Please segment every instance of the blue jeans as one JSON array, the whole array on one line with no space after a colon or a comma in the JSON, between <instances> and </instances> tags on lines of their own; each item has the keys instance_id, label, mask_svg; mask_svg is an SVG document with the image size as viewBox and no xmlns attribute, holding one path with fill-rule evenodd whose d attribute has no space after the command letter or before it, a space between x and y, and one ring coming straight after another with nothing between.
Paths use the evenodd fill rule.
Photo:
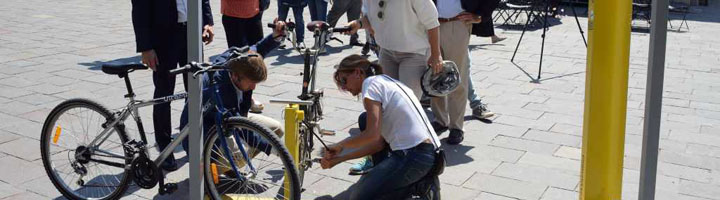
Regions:
<instances>
[{"instance_id":1,"label":"blue jeans","mask_svg":"<svg viewBox=\"0 0 720 200\"><path fill-rule=\"evenodd\" d=\"M295 22L296 26L295 30L296 32L296 37L297 43L303 42L304 38L304 22L303 15L304 7L287 6L280 3L278 3L278 20L285 21L287 18L288 13L290 8L292 8Z\"/></svg>"},{"instance_id":2,"label":"blue jeans","mask_svg":"<svg viewBox=\"0 0 720 200\"><path fill-rule=\"evenodd\" d=\"M393 194L397 192L405 189L424 178L433 166L435 156L434 145L426 143L422 143L413 148L405 150L398 150L390 152L384 156L373 155L374 167L370 172L362 176L358 181L355 189L351 192L350 199L377 199L389 194Z\"/></svg>"},{"instance_id":3,"label":"blue jeans","mask_svg":"<svg viewBox=\"0 0 720 200\"><path fill-rule=\"evenodd\" d=\"M399 195L404 198L402 191L423 179L432 168L435 160L434 144L422 143L417 146L409 149L403 150L390 151L388 146L383 150L372 155L372 159L374 167L371 171L360 178L351 194L350 199L395 199ZM365 111L358 118L358 125L361 131L365 131L367 116Z\"/></svg>"},{"instance_id":4,"label":"blue jeans","mask_svg":"<svg viewBox=\"0 0 720 200\"><path fill-rule=\"evenodd\" d=\"M473 86L472 77L471 78L471 73L468 73L468 78L467 76L468 82L468 99L470 106L470 108L474 108L481 105L481 100L477 95ZM469 49L468 51L468 55L466 59L467 59L468 69L472 66L471 63L471 59Z\"/></svg>"},{"instance_id":5,"label":"blue jeans","mask_svg":"<svg viewBox=\"0 0 720 200\"><path fill-rule=\"evenodd\" d=\"M327 2L323 0L309 0L308 5L310 12L312 22L313 21L326 21L327 19Z\"/></svg>"}]
</instances>

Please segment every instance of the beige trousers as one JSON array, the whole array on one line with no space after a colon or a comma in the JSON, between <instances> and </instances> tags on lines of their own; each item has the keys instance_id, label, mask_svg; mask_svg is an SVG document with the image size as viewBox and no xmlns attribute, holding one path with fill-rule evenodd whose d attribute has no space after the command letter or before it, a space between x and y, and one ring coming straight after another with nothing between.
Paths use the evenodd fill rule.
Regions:
<instances>
[{"instance_id":1,"label":"beige trousers","mask_svg":"<svg viewBox=\"0 0 720 200\"><path fill-rule=\"evenodd\" d=\"M422 55L424 54L400 52L385 49L381 49L379 59L379 63L383 68L384 74L398 80L410 88L414 94L419 99L421 99L423 92L421 86L421 78L423 74L428 67L427 62L430 54ZM411 43L416 41L407 41Z\"/></svg>"},{"instance_id":2,"label":"beige trousers","mask_svg":"<svg viewBox=\"0 0 720 200\"><path fill-rule=\"evenodd\" d=\"M431 106L436 122L447 126L451 129L463 130L464 118L468 92L468 82L467 78L469 74L469 68L467 64L468 48L471 30L471 24L467 24L461 21L453 21L449 22L441 23L440 28L440 43L442 56L444 60L449 60L455 62L459 70L461 82L456 90L444 97L435 97L431 99Z\"/></svg>"}]
</instances>

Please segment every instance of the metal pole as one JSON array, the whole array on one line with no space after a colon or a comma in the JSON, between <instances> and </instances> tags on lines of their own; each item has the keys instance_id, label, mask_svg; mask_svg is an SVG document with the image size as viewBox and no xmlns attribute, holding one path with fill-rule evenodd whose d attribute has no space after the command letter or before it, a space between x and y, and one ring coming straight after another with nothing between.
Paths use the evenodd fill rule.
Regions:
<instances>
[{"instance_id":1,"label":"metal pole","mask_svg":"<svg viewBox=\"0 0 720 200\"><path fill-rule=\"evenodd\" d=\"M580 199L585 200L596 200L621 199L625 133L627 100L630 41L632 0L590 0L589 5L587 69L585 94L581 176Z\"/></svg>"},{"instance_id":2,"label":"metal pole","mask_svg":"<svg viewBox=\"0 0 720 200\"><path fill-rule=\"evenodd\" d=\"M189 160L189 183L190 195L189 199L200 200L204 198L204 191L202 166L202 147L203 145L201 123L201 94L200 89L202 85L201 81L189 75L188 80L189 81L188 88L189 98L188 102L189 116L189 150L188 154ZM200 0L188 0L187 49L188 57L188 62L196 61L200 63L203 59L203 54L201 36L201 30L202 22Z\"/></svg>"},{"instance_id":3,"label":"metal pole","mask_svg":"<svg viewBox=\"0 0 720 200\"><path fill-rule=\"evenodd\" d=\"M640 177L639 186L639 200L650 200L654 199L655 193L657 165L659 144L659 135L660 127L664 72L666 48L667 20L668 8L669 0L653 0L652 4L651 29L647 82L646 86L645 115L642 152Z\"/></svg>"},{"instance_id":4,"label":"metal pole","mask_svg":"<svg viewBox=\"0 0 720 200\"><path fill-rule=\"evenodd\" d=\"M542 38L541 48L541 52L539 64L538 71L537 79L533 82L538 83L539 83L541 78L542 70L542 66L544 51L544 47L547 29L549 29L548 25L547 20L549 9L549 1L545 0L545 9L543 23L543 32L541 36Z\"/></svg>"},{"instance_id":5,"label":"metal pole","mask_svg":"<svg viewBox=\"0 0 720 200\"><path fill-rule=\"evenodd\" d=\"M584 33L579 21L575 8L575 0L571 1L571 5L570 6L574 15L575 20L582 38L586 47L586 49L588 45L584 35Z\"/></svg>"}]
</instances>

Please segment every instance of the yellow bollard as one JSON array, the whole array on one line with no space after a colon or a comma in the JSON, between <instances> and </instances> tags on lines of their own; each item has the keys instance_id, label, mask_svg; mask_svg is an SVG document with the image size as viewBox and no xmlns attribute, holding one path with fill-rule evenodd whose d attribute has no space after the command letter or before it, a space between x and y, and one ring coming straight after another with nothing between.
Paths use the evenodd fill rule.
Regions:
<instances>
[{"instance_id":1,"label":"yellow bollard","mask_svg":"<svg viewBox=\"0 0 720 200\"><path fill-rule=\"evenodd\" d=\"M590 0L589 3L587 68L584 113L581 184L580 191L580 200L610 200L621 199L623 162L624 154L624 138L626 119L628 78L632 0Z\"/></svg>"},{"instance_id":2,"label":"yellow bollard","mask_svg":"<svg viewBox=\"0 0 720 200\"><path fill-rule=\"evenodd\" d=\"M293 162L295 166L299 166L299 144L298 140L299 134L299 124L304 118L304 112L301 110L299 110L299 106L295 104L290 104L286 106L284 111L285 113L284 119L285 123L285 145L291 155ZM289 179L285 178L284 182L285 188L285 196L290 196L289 183ZM289 177L289 175L285 173L285 177Z\"/></svg>"}]
</instances>

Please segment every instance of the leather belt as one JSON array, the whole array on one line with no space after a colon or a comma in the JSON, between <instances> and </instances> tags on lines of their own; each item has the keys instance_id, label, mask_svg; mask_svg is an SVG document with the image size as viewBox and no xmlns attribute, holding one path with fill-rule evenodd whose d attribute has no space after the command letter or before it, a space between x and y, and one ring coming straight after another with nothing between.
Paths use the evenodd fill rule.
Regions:
<instances>
[{"instance_id":1,"label":"leather belt","mask_svg":"<svg viewBox=\"0 0 720 200\"><path fill-rule=\"evenodd\" d=\"M438 18L438 21L441 23L443 23L455 21L459 20L459 18L457 17L453 17L451 18Z\"/></svg>"}]
</instances>

